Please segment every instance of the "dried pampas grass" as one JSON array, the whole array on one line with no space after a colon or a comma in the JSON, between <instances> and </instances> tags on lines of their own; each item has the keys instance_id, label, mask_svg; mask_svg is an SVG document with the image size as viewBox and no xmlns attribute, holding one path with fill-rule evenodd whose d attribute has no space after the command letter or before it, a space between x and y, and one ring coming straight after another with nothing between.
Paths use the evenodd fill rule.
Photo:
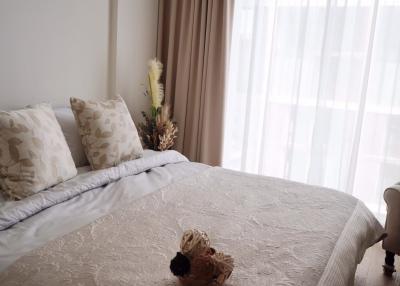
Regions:
<instances>
[{"instance_id":1,"label":"dried pampas grass","mask_svg":"<svg viewBox=\"0 0 400 286\"><path fill-rule=\"evenodd\" d=\"M162 102L164 98L164 94L163 85L159 82L161 77L162 71L163 66L161 62L156 59L153 59L149 61L148 84L148 92L151 97L152 104L152 108L157 111L158 109L162 107Z\"/></svg>"},{"instance_id":2,"label":"dried pampas grass","mask_svg":"<svg viewBox=\"0 0 400 286\"><path fill-rule=\"evenodd\" d=\"M148 116L144 111L142 114L145 122L139 123L138 127L140 136L143 143L147 148L158 151L165 151L173 148L177 137L178 129L176 123L171 120L171 108L168 104L164 103L164 92L162 84L159 82L162 71L162 64L156 59L152 59L149 63L149 70L148 74L149 84L148 89L145 94L151 96L151 116Z\"/></svg>"}]
</instances>

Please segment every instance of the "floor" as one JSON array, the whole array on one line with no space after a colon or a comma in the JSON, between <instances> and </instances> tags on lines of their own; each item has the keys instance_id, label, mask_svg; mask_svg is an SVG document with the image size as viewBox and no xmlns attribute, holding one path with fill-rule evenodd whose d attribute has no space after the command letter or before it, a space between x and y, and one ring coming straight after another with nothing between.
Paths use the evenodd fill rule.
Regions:
<instances>
[{"instance_id":1,"label":"floor","mask_svg":"<svg viewBox=\"0 0 400 286\"><path fill-rule=\"evenodd\" d=\"M382 269L382 265L384 262L385 253L380 244L377 244L371 248L367 250L367 251L362 262L358 267L354 286L400 286L400 256L396 256L395 260L396 270L399 271L394 273L392 278L387 277L383 275Z\"/></svg>"}]
</instances>

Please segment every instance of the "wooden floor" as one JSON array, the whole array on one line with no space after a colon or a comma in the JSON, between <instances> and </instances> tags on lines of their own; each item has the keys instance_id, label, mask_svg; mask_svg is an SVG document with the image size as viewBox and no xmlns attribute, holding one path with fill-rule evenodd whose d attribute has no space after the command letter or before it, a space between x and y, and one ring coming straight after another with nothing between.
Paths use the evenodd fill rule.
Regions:
<instances>
[{"instance_id":1,"label":"wooden floor","mask_svg":"<svg viewBox=\"0 0 400 286\"><path fill-rule=\"evenodd\" d=\"M362 262L358 267L355 280L355 286L400 286L400 273L394 273L392 278L388 278L382 274L382 265L384 262L385 253L380 244L378 244L368 249ZM400 257L396 256L395 260L396 270L400 272Z\"/></svg>"}]
</instances>

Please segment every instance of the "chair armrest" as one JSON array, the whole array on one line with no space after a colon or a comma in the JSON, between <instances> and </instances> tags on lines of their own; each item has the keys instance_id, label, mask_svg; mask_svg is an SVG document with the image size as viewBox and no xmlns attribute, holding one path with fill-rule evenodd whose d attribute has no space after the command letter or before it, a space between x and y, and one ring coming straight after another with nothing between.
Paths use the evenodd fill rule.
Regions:
<instances>
[{"instance_id":1,"label":"chair armrest","mask_svg":"<svg viewBox=\"0 0 400 286\"><path fill-rule=\"evenodd\" d=\"M400 255L400 185L395 185L385 190L384 195L384 199L387 205L387 214L385 226L386 231L388 235L383 242L383 248L386 250Z\"/></svg>"}]
</instances>

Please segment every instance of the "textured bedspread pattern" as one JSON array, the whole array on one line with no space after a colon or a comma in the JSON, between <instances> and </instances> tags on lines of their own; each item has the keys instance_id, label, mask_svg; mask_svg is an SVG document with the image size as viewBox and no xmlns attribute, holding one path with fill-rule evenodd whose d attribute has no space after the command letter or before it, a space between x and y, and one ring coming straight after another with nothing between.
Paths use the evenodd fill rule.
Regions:
<instances>
[{"instance_id":1,"label":"textured bedspread pattern","mask_svg":"<svg viewBox=\"0 0 400 286\"><path fill-rule=\"evenodd\" d=\"M249 175L220 168L210 168L194 176L183 179L136 201L126 208L105 216L78 230L53 241L21 258L0 275L0 285L179 285L169 270L169 261L175 255L182 232L189 228L197 228L206 231L216 248L232 255L235 259L235 269L227 285L352 285L356 266L366 248L374 243L383 233L382 227L362 203L350 196L334 191L273 178Z\"/></svg>"}]
</instances>

